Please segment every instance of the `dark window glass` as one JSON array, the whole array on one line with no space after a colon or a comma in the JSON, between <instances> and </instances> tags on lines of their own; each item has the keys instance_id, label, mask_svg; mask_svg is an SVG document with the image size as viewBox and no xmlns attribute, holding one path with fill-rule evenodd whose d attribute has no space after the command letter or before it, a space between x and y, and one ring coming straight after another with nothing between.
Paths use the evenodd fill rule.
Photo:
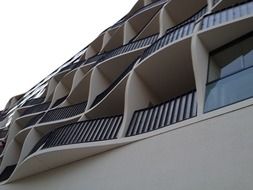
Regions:
<instances>
[{"instance_id":1,"label":"dark window glass","mask_svg":"<svg viewBox=\"0 0 253 190\"><path fill-rule=\"evenodd\" d=\"M253 65L252 61L253 41L253 36L250 36L249 38L242 40L231 45L217 52L211 54L210 58L209 69L208 78L208 82L210 82L227 76L247 68Z\"/></svg>"},{"instance_id":2,"label":"dark window glass","mask_svg":"<svg viewBox=\"0 0 253 190\"><path fill-rule=\"evenodd\" d=\"M252 34L240 40L237 40L233 43L226 46L210 54L210 58L208 78L208 82L206 90L205 112L209 111L241 101L251 97L253 97L253 39L253 34Z\"/></svg>"}]
</instances>

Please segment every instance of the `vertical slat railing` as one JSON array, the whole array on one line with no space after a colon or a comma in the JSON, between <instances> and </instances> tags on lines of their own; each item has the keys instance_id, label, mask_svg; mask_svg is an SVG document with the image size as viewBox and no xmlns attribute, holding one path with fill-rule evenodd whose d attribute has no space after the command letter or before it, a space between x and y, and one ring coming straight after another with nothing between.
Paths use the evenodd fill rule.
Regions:
<instances>
[{"instance_id":1,"label":"vertical slat railing","mask_svg":"<svg viewBox=\"0 0 253 190\"><path fill-rule=\"evenodd\" d=\"M201 29L204 30L217 25L221 24L238 19L245 16L253 14L253 2L252 0L239 4L235 5L232 7L227 8L223 10L205 15L203 19L202 20Z\"/></svg>"},{"instance_id":2,"label":"vertical slat railing","mask_svg":"<svg viewBox=\"0 0 253 190\"><path fill-rule=\"evenodd\" d=\"M84 112L87 102L82 102L84 103L81 103L69 106L58 108L53 109L46 112L42 119L41 118L40 123L48 122L52 121L59 120L75 116Z\"/></svg>"},{"instance_id":3,"label":"vertical slat railing","mask_svg":"<svg viewBox=\"0 0 253 190\"><path fill-rule=\"evenodd\" d=\"M133 136L151 131L156 130L163 127L194 117L197 115L197 109L196 92L195 90L188 93L178 97L172 99L164 103L157 105L153 107L140 110L134 112L131 122L126 133L126 137Z\"/></svg>"},{"instance_id":4,"label":"vertical slat railing","mask_svg":"<svg viewBox=\"0 0 253 190\"><path fill-rule=\"evenodd\" d=\"M40 148L44 149L59 146L72 144L85 143L91 142L102 141L116 139L120 127L122 122L123 115L116 116L103 118L101 118L92 120L88 120L76 123L69 124L65 126L61 127L42 137L40 141L36 144L30 153L31 154L35 152Z\"/></svg>"}]
</instances>

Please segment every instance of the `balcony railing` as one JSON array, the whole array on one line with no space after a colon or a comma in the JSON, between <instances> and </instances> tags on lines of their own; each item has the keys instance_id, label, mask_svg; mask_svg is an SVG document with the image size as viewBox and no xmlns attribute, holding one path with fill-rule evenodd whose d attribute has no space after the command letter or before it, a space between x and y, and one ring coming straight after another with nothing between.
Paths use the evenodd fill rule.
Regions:
<instances>
[{"instance_id":1,"label":"balcony railing","mask_svg":"<svg viewBox=\"0 0 253 190\"><path fill-rule=\"evenodd\" d=\"M208 9L207 5L206 5L202 8L196 13L192 16L182 23L183 25L183 23L187 23L191 21L196 21L207 13Z\"/></svg>"},{"instance_id":2,"label":"balcony railing","mask_svg":"<svg viewBox=\"0 0 253 190\"><path fill-rule=\"evenodd\" d=\"M6 137L6 136L8 132L8 130L5 130L1 129L0 132L0 138L2 138Z\"/></svg>"},{"instance_id":3,"label":"balcony railing","mask_svg":"<svg viewBox=\"0 0 253 190\"><path fill-rule=\"evenodd\" d=\"M56 107L62 103L67 97L68 96L65 96L59 99L53 104L52 108Z\"/></svg>"},{"instance_id":4,"label":"balcony railing","mask_svg":"<svg viewBox=\"0 0 253 190\"><path fill-rule=\"evenodd\" d=\"M40 98L31 99L27 101L26 102L23 106L24 107L25 106L29 106L37 104L41 104L44 100L45 97L38 97Z\"/></svg>"},{"instance_id":5,"label":"balcony railing","mask_svg":"<svg viewBox=\"0 0 253 190\"><path fill-rule=\"evenodd\" d=\"M193 32L194 27L195 25L195 21L192 21L185 23L182 25L177 26L172 28L168 30L166 34L154 43L147 49L144 52L141 58L141 60L143 60L150 55L158 50L175 41L187 36L191 35Z\"/></svg>"},{"instance_id":6,"label":"balcony railing","mask_svg":"<svg viewBox=\"0 0 253 190\"><path fill-rule=\"evenodd\" d=\"M135 50L141 48L145 47L150 45L156 41L158 37L158 34L154 34L154 35L149 36L145 38L132 42L129 43L125 45L110 51L111 52L107 52L105 56L104 56L98 61L100 62L104 61L108 59L116 56L119 55Z\"/></svg>"},{"instance_id":7,"label":"balcony railing","mask_svg":"<svg viewBox=\"0 0 253 190\"><path fill-rule=\"evenodd\" d=\"M118 21L112 26L108 29L110 29L114 28L120 25L127 20L132 17L138 14L154 7L158 5L163 4L169 0L158 0L156 1L155 1L141 8L136 11L131 15L127 17L127 16L124 17Z\"/></svg>"},{"instance_id":8,"label":"balcony railing","mask_svg":"<svg viewBox=\"0 0 253 190\"><path fill-rule=\"evenodd\" d=\"M7 112L5 111L1 111L0 114L0 122L4 120L7 116Z\"/></svg>"},{"instance_id":9,"label":"balcony railing","mask_svg":"<svg viewBox=\"0 0 253 190\"><path fill-rule=\"evenodd\" d=\"M101 58L105 56L105 53L101 53L103 54L99 54L94 56L90 58L86 61L85 60L84 64L89 64L90 63L99 61Z\"/></svg>"},{"instance_id":10,"label":"balcony railing","mask_svg":"<svg viewBox=\"0 0 253 190\"><path fill-rule=\"evenodd\" d=\"M0 182L7 180L10 176L14 170L16 166L17 165L10 165L12 166L7 166L2 172L0 175Z\"/></svg>"},{"instance_id":11,"label":"balcony railing","mask_svg":"<svg viewBox=\"0 0 253 190\"><path fill-rule=\"evenodd\" d=\"M140 110L134 112L133 116L126 134L127 137L136 135L144 133L151 131L182 121L196 116L197 114L197 107L196 92L195 90L191 92L181 96L177 97L159 105L153 107Z\"/></svg>"},{"instance_id":12,"label":"balcony railing","mask_svg":"<svg viewBox=\"0 0 253 190\"><path fill-rule=\"evenodd\" d=\"M36 113L47 110L49 107L51 102L45 102L47 103L39 104L35 105L26 109L21 115L22 116L34 113Z\"/></svg>"},{"instance_id":13,"label":"balcony railing","mask_svg":"<svg viewBox=\"0 0 253 190\"><path fill-rule=\"evenodd\" d=\"M59 120L75 116L84 112L87 102L82 102L84 103L81 103L69 106L58 108L53 109L46 112L46 113L40 121L39 123L49 122L52 121Z\"/></svg>"},{"instance_id":14,"label":"balcony railing","mask_svg":"<svg viewBox=\"0 0 253 190\"><path fill-rule=\"evenodd\" d=\"M36 124L43 116L45 113L44 111L43 113L41 113L35 116L26 124L25 128L27 128L31 126Z\"/></svg>"},{"instance_id":15,"label":"balcony railing","mask_svg":"<svg viewBox=\"0 0 253 190\"><path fill-rule=\"evenodd\" d=\"M202 30L218 25L231 21L235 20L248 15L253 14L253 1L249 1L249 2L238 4L232 7L213 13L206 15L205 16L202 21L202 25L201 28Z\"/></svg>"},{"instance_id":16,"label":"balcony railing","mask_svg":"<svg viewBox=\"0 0 253 190\"><path fill-rule=\"evenodd\" d=\"M91 106L92 107L102 100L119 82L131 71L138 59L136 60L127 67L121 75L117 77L109 87L97 96L96 97Z\"/></svg>"},{"instance_id":17,"label":"balcony railing","mask_svg":"<svg viewBox=\"0 0 253 190\"><path fill-rule=\"evenodd\" d=\"M222 0L212 0L212 6L214 6L219 2Z\"/></svg>"},{"instance_id":18,"label":"balcony railing","mask_svg":"<svg viewBox=\"0 0 253 190\"><path fill-rule=\"evenodd\" d=\"M65 126L59 128L46 135L35 145L30 154L34 153L40 148L44 149L58 146L74 144L85 143L91 142L102 141L116 139L119 130L122 122L123 115L116 116L103 118L91 120L84 121L76 123L69 124Z\"/></svg>"}]
</instances>

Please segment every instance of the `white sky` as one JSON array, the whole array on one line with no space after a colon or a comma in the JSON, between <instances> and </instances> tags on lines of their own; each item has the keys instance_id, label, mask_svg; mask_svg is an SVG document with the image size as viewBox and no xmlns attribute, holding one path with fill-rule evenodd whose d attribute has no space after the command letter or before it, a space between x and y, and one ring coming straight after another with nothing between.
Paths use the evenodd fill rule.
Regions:
<instances>
[{"instance_id":1,"label":"white sky","mask_svg":"<svg viewBox=\"0 0 253 190\"><path fill-rule=\"evenodd\" d=\"M51 72L65 62L94 39L105 29L124 16L133 6L137 0L45 0L0 0L0 110L3 109L8 100L12 97L18 94L24 93L45 77Z\"/></svg>"}]
</instances>

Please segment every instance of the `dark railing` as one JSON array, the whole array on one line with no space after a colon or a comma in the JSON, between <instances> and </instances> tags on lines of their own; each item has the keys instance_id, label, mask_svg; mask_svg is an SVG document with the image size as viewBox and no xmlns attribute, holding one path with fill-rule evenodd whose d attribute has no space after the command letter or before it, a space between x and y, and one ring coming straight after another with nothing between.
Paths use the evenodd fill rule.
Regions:
<instances>
[{"instance_id":1,"label":"dark railing","mask_svg":"<svg viewBox=\"0 0 253 190\"><path fill-rule=\"evenodd\" d=\"M194 25L195 27L195 23L194 21L190 21L190 22L185 23L182 25L177 26L172 28L168 30L166 34L154 43L147 49L144 52L141 58L141 60L145 59L147 57L151 54L155 52L165 46L175 41L184 37L188 36L193 33Z\"/></svg>"},{"instance_id":2,"label":"dark railing","mask_svg":"<svg viewBox=\"0 0 253 190\"><path fill-rule=\"evenodd\" d=\"M101 53L103 54L99 54L94 56L90 58L86 61L85 60L84 64L88 64L93 62L97 62L99 60L106 55L104 54L106 53Z\"/></svg>"},{"instance_id":3,"label":"dark railing","mask_svg":"<svg viewBox=\"0 0 253 190\"><path fill-rule=\"evenodd\" d=\"M29 127L36 124L42 117L45 113L44 111L43 113L41 113L35 116L26 124L25 128Z\"/></svg>"},{"instance_id":4,"label":"dark railing","mask_svg":"<svg viewBox=\"0 0 253 190\"><path fill-rule=\"evenodd\" d=\"M0 132L0 138L2 138L6 137L6 136L8 132L8 130L5 130L1 129Z\"/></svg>"},{"instance_id":5,"label":"dark railing","mask_svg":"<svg viewBox=\"0 0 253 190\"><path fill-rule=\"evenodd\" d=\"M201 28L202 30L211 27L227 22L238 19L241 17L253 14L253 0L238 4L220 11L206 15L205 16L202 21L202 25Z\"/></svg>"},{"instance_id":6,"label":"dark railing","mask_svg":"<svg viewBox=\"0 0 253 190\"><path fill-rule=\"evenodd\" d=\"M53 104L52 108L56 107L62 103L67 97L68 96L65 96L59 99Z\"/></svg>"},{"instance_id":7,"label":"dark railing","mask_svg":"<svg viewBox=\"0 0 253 190\"><path fill-rule=\"evenodd\" d=\"M0 114L0 122L4 120L7 116L7 112L3 111L1 111Z\"/></svg>"},{"instance_id":8,"label":"dark railing","mask_svg":"<svg viewBox=\"0 0 253 190\"><path fill-rule=\"evenodd\" d=\"M0 182L7 180L10 176L14 170L16 166L17 165L10 165L12 166L7 166L2 172L0 175Z\"/></svg>"},{"instance_id":9,"label":"dark railing","mask_svg":"<svg viewBox=\"0 0 253 190\"><path fill-rule=\"evenodd\" d=\"M82 102L84 103L81 103L69 106L58 108L53 109L46 112L42 119L41 119L39 123L42 123L52 121L59 120L75 116L84 112L87 102Z\"/></svg>"},{"instance_id":10,"label":"dark railing","mask_svg":"<svg viewBox=\"0 0 253 190\"><path fill-rule=\"evenodd\" d=\"M127 20L132 17L140 13L152 8L157 5L160 4L162 4L168 1L169 0L159 0L155 1L135 11L132 15L123 17L123 18L116 22L113 26L109 27L109 29L115 28L116 27L120 25Z\"/></svg>"},{"instance_id":11,"label":"dark railing","mask_svg":"<svg viewBox=\"0 0 253 190\"><path fill-rule=\"evenodd\" d=\"M23 106L28 106L37 104L41 104L44 100L45 97L38 97L40 98L31 99L26 101L26 103L22 106L25 107Z\"/></svg>"},{"instance_id":12,"label":"dark railing","mask_svg":"<svg viewBox=\"0 0 253 190\"><path fill-rule=\"evenodd\" d=\"M107 52L105 56L104 56L98 61L100 62L104 61L112 57L129 52L133 50L134 50L145 47L150 45L156 41L158 37L158 34L154 34L154 35L149 36L145 38L132 42L129 43L120 47L110 51L111 52Z\"/></svg>"},{"instance_id":13,"label":"dark railing","mask_svg":"<svg viewBox=\"0 0 253 190\"><path fill-rule=\"evenodd\" d=\"M138 59L136 60L127 67L121 75L120 73L120 77L119 75L108 88L98 95L96 97L91 106L92 107L102 100L119 82L131 71Z\"/></svg>"},{"instance_id":14,"label":"dark railing","mask_svg":"<svg viewBox=\"0 0 253 190\"><path fill-rule=\"evenodd\" d=\"M219 2L222 0L213 0L212 2L212 6L214 6Z\"/></svg>"},{"instance_id":15,"label":"dark railing","mask_svg":"<svg viewBox=\"0 0 253 190\"><path fill-rule=\"evenodd\" d=\"M35 105L26 109L22 114L21 112L21 116L27 115L30 114L39 112L47 110L49 107L51 102L46 102L46 103Z\"/></svg>"},{"instance_id":16,"label":"dark railing","mask_svg":"<svg viewBox=\"0 0 253 190\"><path fill-rule=\"evenodd\" d=\"M34 153L39 149L43 146L41 145L44 145L46 141L52 133L53 132L51 132L47 134L42 137L35 145L27 156L28 156Z\"/></svg>"},{"instance_id":17,"label":"dark railing","mask_svg":"<svg viewBox=\"0 0 253 190\"><path fill-rule=\"evenodd\" d=\"M117 134L122 122L122 114L121 116L117 116L98 119L85 121L68 125L61 128L59 128L52 132L52 133L47 139L42 149L58 146L72 144L91 142L109 140L117 138Z\"/></svg>"},{"instance_id":18,"label":"dark railing","mask_svg":"<svg viewBox=\"0 0 253 190\"><path fill-rule=\"evenodd\" d=\"M191 92L175 98L168 101L164 103L157 105L153 107L140 110L134 112L133 116L126 134L127 137L136 135L144 133L158 129L178 122L194 117L197 115L197 109L196 92L195 90Z\"/></svg>"},{"instance_id":19,"label":"dark railing","mask_svg":"<svg viewBox=\"0 0 253 190\"><path fill-rule=\"evenodd\" d=\"M66 71L72 69L74 63L70 63L70 64L64 67L57 72L60 73L64 71Z\"/></svg>"},{"instance_id":20,"label":"dark railing","mask_svg":"<svg viewBox=\"0 0 253 190\"><path fill-rule=\"evenodd\" d=\"M44 149L58 146L74 144L92 142L109 140L116 139L119 130L122 122L123 115L116 116L103 118L91 120L84 121L70 124L67 125L54 130L43 137L41 139L34 147L31 151L29 155L35 152L40 148Z\"/></svg>"},{"instance_id":21,"label":"dark railing","mask_svg":"<svg viewBox=\"0 0 253 190\"><path fill-rule=\"evenodd\" d=\"M202 8L196 13L188 19L182 23L186 23L190 21L196 21L207 13L208 9L207 5L206 5Z\"/></svg>"}]
</instances>

